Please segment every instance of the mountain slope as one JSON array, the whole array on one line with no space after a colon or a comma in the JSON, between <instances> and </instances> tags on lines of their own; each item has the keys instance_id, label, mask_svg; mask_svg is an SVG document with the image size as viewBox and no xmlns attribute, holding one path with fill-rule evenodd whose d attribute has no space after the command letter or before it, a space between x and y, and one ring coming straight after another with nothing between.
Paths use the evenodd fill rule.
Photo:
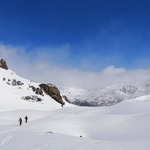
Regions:
<instances>
[{"instance_id":1,"label":"mountain slope","mask_svg":"<svg viewBox=\"0 0 150 150\"><path fill-rule=\"evenodd\" d=\"M47 150L51 149L58 150L92 150L90 149L99 150L99 149L106 150L114 150L118 149L125 150L150 150L150 132L148 132L150 128L150 96L148 95L136 99L128 100L122 102L116 105L109 107L79 107L75 106L71 107L63 107L63 108L51 111L25 110L20 110L0 112L0 150L15 150L19 147L23 150L35 150L33 149ZM17 120L20 116L23 117L28 114L29 120L27 124L23 123L21 127L18 124Z\"/></svg>"},{"instance_id":2,"label":"mountain slope","mask_svg":"<svg viewBox=\"0 0 150 150\"><path fill-rule=\"evenodd\" d=\"M121 103L108 107L85 107L66 104L64 105L70 107L63 107L51 97L43 91L40 91L40 83L35 83L17 76L15 73L8 69L0 68L0 150L14 150L18 149L25 150L47 150L51 149L56 150L101 150L150 150L150 132L148 132L150 128L150 106L149 83L138 84L133 86L121 85L107 87L91 91L83 89L67 88L63 91L68 96L68 100L75 100L79 97L79 101L85 100L93 103L101 101L118 100L117 98L123 98ZM28 123L23 122L22 126L19 126L18 120L20 116L23 120L26 115L29 117ZM54 98L58 88L54 88L51 93ZM50 89L47 86L43 85L48 94ZM132 99L126 99L132 97Z\"/></svg>"},{"instance_id":3,"label":"mountain slope","mask_svg":"<svg viewBox=\"0 0 150 150\"><path fill-rule=\"evenodd\" d=\"M90 90L70 87L64 88L62 88L61 93L57 87L51 84L37 83L32 82L28 80L22 78L18 76L12 71L8 68L7 63L2 59L0 59L0 91L4 91L0 93L0 101L5 101L5 105L3 102L2 104L4 105L1 110L8 108L8 110L11 109L16 109L16 106L21 109L24 108L32 108L36 109L37 108L42 110L44 109L49 110L54 108L51 107L58 108L66 103L67 106L69 101L69 103L81 106L95 106L93 107L102 106L110 106L118 103L124 100L135 98L146 95L150 94L150 81L141 84L127 85L113 85L105 87L98 89Z\"/></svg>"},{"instance_id":4,"label":"mountain slope","mask_svg":"<svg viewBox=\"0 0 150 150\"><path fill-rule=\"evenodd\" d=\"M61 104L55 101L51 96L52 95L47 95L50 93L45 93L45 92L40 86L39 87L40 83L35 83L17 76L14 72L7 68L8 69L1 68L1 65L0 67L0 99L1 107L0 105L1 110L5 110L24 109L34 109L47 110L51 110L62 107L61 106ZM51 90L54 96L56 95L57 96L55 92L57 88L54 85L50 84L42 84L47 86L49 88L49 92ZM61 96L60 95L60 99L63 103L63 100Z\"/></svg>"}]
</instances>

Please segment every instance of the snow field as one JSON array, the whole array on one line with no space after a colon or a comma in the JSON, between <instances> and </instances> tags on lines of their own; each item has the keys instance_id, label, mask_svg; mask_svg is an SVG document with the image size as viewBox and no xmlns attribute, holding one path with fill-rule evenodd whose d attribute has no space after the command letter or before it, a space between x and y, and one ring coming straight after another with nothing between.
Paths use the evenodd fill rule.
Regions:
<instances>
[{"instance_id":1,"label":"snow field","mask_svg":"<svg viewBox=\"0 0 150 150\"><path fill-rule=\"evenodd\" d=\"M130 100L125 101L113 106L109 107L99 107L95 108L89 107L64 107L60 109L49 111L27 110L19 110L0 112L0 150L14 150L18 147L22 147L21 150L29 150L33 149L40 150L47 150L51 149L60 150L90 150L92 149L97 150L101 149L106 150L150 150L150 131L149 133L150 126L150 102L149 97L141 97L141 98ZM29 118L29 122L27 124L23 123L22 127L18 126L18 118L26 116L27 114Z\"/></svg>"},{"instance_id":2,"label":"snow field","mask_svg":"<svg viewBox=\"0 0 150 150\"><path fill-rule=\"evenodd\" d=\"M56 102L46 95L43 97L44 101L38 103L30 102L21 99L22 96L34 94L32 90L27 88L31 85L38 85L38 83L34 83L29 81L30 80L23 79L18 76L10 70L4 70L0 68L0 92L1 90L0 99L0 150L149 150L150 148L150 95L147 95L133 99L125 100L119 104L108 107L80 107L67 104L62 108L61 105ZM5 83L9 80L15 79L21 81L25 84L21 86L12 86ZM72 87L71 91L78 95L86 94L88 92L85 90L74 90ZM23 125L19 126L18 120L21 116L23 120ZM24 116L28 116L29 120L27 124L24 121ZM4 76L7 79L4 82Z\"/></svg>"}]
</instances>

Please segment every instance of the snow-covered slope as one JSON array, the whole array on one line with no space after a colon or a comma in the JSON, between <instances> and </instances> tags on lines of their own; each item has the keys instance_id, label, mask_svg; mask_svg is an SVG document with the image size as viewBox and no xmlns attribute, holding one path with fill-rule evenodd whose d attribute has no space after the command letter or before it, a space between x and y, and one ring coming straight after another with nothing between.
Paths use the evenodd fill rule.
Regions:
<instances>
[{"instance_id":1,"label":"snow-covered slope","mask_svg":"<svg viewBox=\"0 0 150 150\"><path fill-rule=\"evenodd\" d=\"M1 111L4 110L26 109L48 110L51 110L56 109L61 107L61 105L55 101L49 96L43 92L39 94L35 94L37 93L31 88L34 87L39 88L39 83L35 83L28 80L22 78L16 75L13 71L0 68L0 107Z\"/></svg>"},{"instance_id":2,"label":"snow-covered slope","mask_svg":"<svg viewBox=\"0 0 150 150\"><path fill-rule=\"evenodd\" d=\"M59 150L103 150L149 150L150 148L150 95L149 96L150 86L149 81L142 84L130 85L114 85L107 87L90 91L88 90L76 88L66 88L60 92L67 96L69 100L78 105L92 105L96 106L117 104L110 107L85 107L67 104L63 107L46 94L40 91L37 95L33 88L34 87L39 87L39 83L35 83L17 76L13 71L0 68L0 150ZM23 125L19 126L18 118L23 118ZM24 119L25 115L29 117L28 123L25 123ZM121 104L117 102L122 101Z\"/></svg>"},{"instance_id":3,"label":"snow-covered slope","mask_svg":"<svg viewBox=\"0 0 150 150\"><path fill-rule=\"evenodd\" d=\"M67 97L69 102L80 106L110 106L118 103L124 100L131 99L146 95L150 94L150 81L148 81L141 83L137 83L133 85L113 85L105 87L98 89L91 90L75 88L72 87L62 88L61 93Z\"/></svg>"},{"instance_id":4,"label":"snow-covered slope","mask_svg":"<svg viewBox=\"0 0 150 150\"><path fill-rule=\"evenodd\" d=\"M2 69L0 66L0 90L1 92L0 97L0 101L5 101L5 103L2 103L3 107L1 107L2 110L19 109L25 108L30 109L51 110L56 108L60 108L60 104L55 101L43 91L41 90L40 83L35 83L17 76L14 72L8 69ZM127 85L116 85L108 86L103 88L91 90L70 87L64 88L62 88L61 93L61 95L65 95L63 99L69 102L69 103L81 106L110 106L118 103L124 100L135 98L146 95L150 94L150 81L141 84ZM67 103L66 101L66 105L70 105ZM7 66L6 62L5 65ZM47 87L44 88L47 89Z\"/></svg>"},{"instance_id":5,"label":"snow-covered slope","mask_svg":"<svg viewBox=\"0 0 150 150\"><path fill-rule=\"evenodd\" d=\"M48 149L57 150L98 150L149 150L150 148L150 107L150 95L135 99L123 101L123 102L113 106L109 107L80 107L76 106L70 107L64 107L53 111L21 110L10 111L0 112L0 150L14 150L18 149L25 150L50 150ZM28 114L29 120L27 124L23 123L24 124L20 127L17 121L19 117L23 117Z\"/></svg>"}]
</instances>

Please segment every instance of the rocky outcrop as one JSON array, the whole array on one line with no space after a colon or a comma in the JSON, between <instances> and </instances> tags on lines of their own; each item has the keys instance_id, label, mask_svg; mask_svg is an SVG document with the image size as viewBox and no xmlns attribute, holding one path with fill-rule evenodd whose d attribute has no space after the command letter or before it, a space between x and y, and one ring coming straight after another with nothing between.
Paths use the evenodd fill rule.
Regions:
<instances>
[{"instance_id":1,"label":"rocky outcrop","mask_svg":"<svg viewBox=\"0 0 150 150\"><path fill-rule=\"evenodd\" d=\"M35 92L35 94L44 96L42 89L38 87L34 87L33 85L28 87L31 88L32 88L33 92Z\"/></svg>"},{"instance_id":2,"label":"rocky outcrop","mask_svg":"<svg viewBox=\"0 0 150 150\"><path fill-rule=\"evenodd\" d=\"M40 97L33 95L29 96L24 96L20 99L26 100L32 102L42 102L43 101Z\"/></svg>"},{"instance_id":3,"label":"rocky outcrop","mask_svg":"<svg viewBox=\"0 0 150 150\"><path fill-rule=\"evenodd\" d=\"M59 103L63 106L65 103L63 100L61 94L60 96L60 92L57 87L51 84L43 84L45 83L39 85L43 90L46 94L53 98L53 99Z\"/></svg>"},{"instance_id":4,"label":"rocky outcrop","mask_svg":"<svg viewBox=\"0 0 150 150\"><path fill-rule=\"evenodd\" d=\"M0 61L0 68L2 68L8 70L8 67L6 61L1 58Z\"/></svg>"},{"instance_id":5,"label":"rocky outcrop","mask_svg":"<svg viewBox=\"0 0 150 150\"><path fill-rule=\"evenodd\" d=\"M71 104L72 102L66 97L68 96L62 95L63 99L67 102Z\"/></svg>"},{"instance_id":6,"label":"rocky outcrop","mask_svg":"<svg viewBox=\"0 0 150 150\"><path fill-rule=\"evenodd\" d=\"M12 79L11 81L11 79L7 79L4 77L3 76L3 81L7 83L6 84L14 86L20 86L24 85L24 83L18 80L18 82L16 79Z\"/></svg>"},{"instance_id":7,"label":"rocky outcrop","mask_svg":"<svg viewBox=\"0 0 150 150\"><path fill-rule=\"evenodd\" d=\"M20 86L24 85L24 83L20 81L18 81L15 79L13 79L11 83L13 87L14 86Z\"/></svg>"}]
</instances>

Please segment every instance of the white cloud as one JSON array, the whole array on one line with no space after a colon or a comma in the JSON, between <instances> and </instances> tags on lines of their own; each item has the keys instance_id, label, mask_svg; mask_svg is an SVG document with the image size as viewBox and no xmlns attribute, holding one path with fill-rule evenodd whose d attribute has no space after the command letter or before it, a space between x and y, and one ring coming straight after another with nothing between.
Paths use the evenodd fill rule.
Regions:
<instances>
[{"instance_id":1,"label":"white cloud","mask_svg":"<svg viewBox=\"0 0 150 150\"><path fill-rule=\"evenodd\" d=\"M64 46L55 48L54 49L50 48L50 52L46 47L46 51L44 48L36 49L32 54L26 51L24 48L11 46L9 45L0 44L0 57L1 57L7 61L9 67L15 72L22 77L38 82L47 82L52 83L59 87L64 86L73 86L83 88L97 88L108 85L126 83L131 84L135 82L139 82L144 81L150 79L150 69L144 69L128 70L124 68L115 68L113 65L106 68L98 72L86 71L82 71L77 69L71 68L73 69L68 69L59 65L59 64L70 56L69 52L68 47Z\"/></svg>"}]
</instances>

